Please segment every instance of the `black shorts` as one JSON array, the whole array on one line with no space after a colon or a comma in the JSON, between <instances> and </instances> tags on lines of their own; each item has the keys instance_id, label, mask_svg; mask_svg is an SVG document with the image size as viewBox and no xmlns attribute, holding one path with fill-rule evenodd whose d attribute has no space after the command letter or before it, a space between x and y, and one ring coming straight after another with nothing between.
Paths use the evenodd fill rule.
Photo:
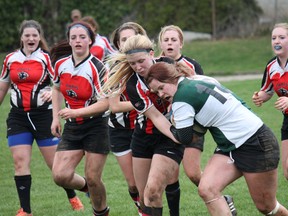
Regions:
<instances>
[{"instance_id":1,"label":"black shorts","mask_svg":"<svg viewBox=\"0 0 288 216\"><path fill-rule=\"evenodd\" d=\"M230 152L223 152L216 149L215 153L227 155L233 160L235 165L240 171L247 172L255 173L269 171L277 168L279 163L280 156L279 145L277 140L271 129L264 124L258 131L243 144L238 148Z\"/></svg>"},{"instance_id":2,"label":"black shorts","mask_svg":"<svg viewBox=\"0 0 288 216\"><path fill-rule=\"evenodd\" d=\"M131 145L132 136L134 129L121 129L110 127L109 128L110 147L110 148L113 153L117 153L126 151L131 149Z\"/></svg>"},{"instance_id":3,"label":"black shorts","mask_svg":"<svg viewBox=\"0 0 288 216\"><path fill-rule=\"evenodd\" d=\"M284 141L282 140L287 140L288 138L288 115L286 114L282 115L284 116L281 129L281 140Z\"/></svg>"},{"instance_id":4,"label":"black shorts","mask_svg":"<svg viewBox=\"0 0 288 216\"><path fill-rule=\"evenodd\" d=\"M10 112L6 121L7 125L7 137L19 134L26 133L31 133L35 139L40 140L49 139L54 137L51 133L52 114L52 110L48 110L36 111L26 112L18 110L19 109L12 108Z\"/></svg>"},{"instance_id":5,"label":"black shorts","mask_svg":"<svg viewBox=\"0 0 288 216\"><path fill-rule=\"evenodd\" d=\"M61 140L58 146L57 151L76 150L82 149L88 152L94 153L107 154L109 153L109 146L108 123L108 117L96 117L86 121L82 124L78 124L74 122L69 122L65 123L65 124Z\"/></svg>"},{"instance_id":6,"label":"black shorts","mask_svg":"<svg viewBox=\"0 0 288 216\"><path fill-rule=\"evenodd\" d=\"M144 132L140 130L135 129L132 138L131 146L132 150L132 155L133 157L144 158L152 158L154 154L158 154L166 156L172 159L178 163L179 164L181 163L183 156L184 151L184 147L183 145L174 143L171 139L162 134L147 134Z\"/></svg>"}]
</instances>

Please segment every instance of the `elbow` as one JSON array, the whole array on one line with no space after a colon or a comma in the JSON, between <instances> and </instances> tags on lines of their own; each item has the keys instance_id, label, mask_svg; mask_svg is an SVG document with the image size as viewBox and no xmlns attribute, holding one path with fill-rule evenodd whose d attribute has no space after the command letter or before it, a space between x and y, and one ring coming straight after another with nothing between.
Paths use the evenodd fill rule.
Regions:
<instances>
[{"instance_id":1,"label":"elbow","mask_svg":"<svg viewBox=\"0 0 288 216\"><path fill-rule=\"evenodd\" d=\"M180 143L184 145L188 145L192 142L193 138L193 133L191 129L189 128L185 128L184 130L182 129L178 130L172 125L170 128L170 130L176 140L180 142Z\"/></svg>"}]
</instances>

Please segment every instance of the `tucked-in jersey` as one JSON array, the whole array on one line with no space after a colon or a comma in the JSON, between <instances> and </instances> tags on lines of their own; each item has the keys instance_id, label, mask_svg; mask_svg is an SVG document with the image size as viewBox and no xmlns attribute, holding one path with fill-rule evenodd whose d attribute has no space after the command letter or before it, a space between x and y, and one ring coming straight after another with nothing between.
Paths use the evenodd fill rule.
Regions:
<instances>
[{"instance_id":1,"label":"tucked-in jersey","mask_svg":"<svg viewBox=\"0 0 288 216\"><path fill-rule=\"evenodd\" d=\"M179 80L177 91L173 98L172 109L176 129L181 129L193 126L195 120L202 126L208 129L213 137L218 146L222 151L227 152L239 147L253 135L263 124L262 120L258 117L250 110L230 91L223 87L211 82L206 82L199 80L193 80L181 77Z\"/></svg>"},{"instance_id":2,"label":"tucked-in jersey","mask_svg":"<svg viewBox=\"0 0 288 216\"><path fill-rule=\"evenodd\" d=\"M195 74L201 75L205 74L204 73L200 64L195 60L182 55L181 56L180 58L175 61L179 62L183 62L191 68L195 70L194 71L197 73Z\"/></svg>"},{"instance_id":3,"label":"tucked-in jersey","mask_svg":"<svg viewBox=\"0 0 288 216\"><path fill-rule=\"evenodd\" d=\"M282 96L288 96L288 58L284 69L282 69L276 56L270 60L266 66L264 73L264 75L262 81L262 85L261 90L264 91L269 94L273 94L275 92L279 97ZM286 109L284 114L288 114L288 109Z\"/></svg>"},{"instance_id":4,"label":"tucked-in jersey","mask_svg":"<svg viewBox=\"0 0 288 216\"><path fill-rule=\"evenodd\" d=\"M52 67L50 58L48 53L38 48L30 56L26 56L22 50L18 50L7 55L5 59L0 77L1 82L2 81L11 83L11 96L10 101L11 107L26 111L38 109L52 109L51 102L45 102L41 99L41 95L44 91L51 90L50 86L51 80L49 75L53 76L54 72Z\"/></svg>"},{"instance_id":5,"label":"tucked-in jersey","mask_svg":"<svg viewBox=\"0 0 288 216\"><path fill-rule=\"evenodd\" d=\"M102 98L102 87L104 83L107 78L107 72L105 67L101 61L90 54L87 58L82 61L82 62L75 66L72 56L65 57L61 59L56 62L55 67L54 85L59 87L65 99L66 103L66 107L73 109L83 108L97 102L97 99ZM75 119L70 119L69 121L81 123L86 119L84 118L79 118Z\"/></svg>"},{"instance_id":6,"label":"tucked-in jersey","mask_svg":"<svg viewBox=\"0 0 288 216\"><path fill-rule=\"evenodd\" d=\"M97 34L95 38L95 42L94 43L90 49L90 51L93 55L99 59L99 60L104 61L107 56L116 52L112 47L109 42L107 38L98 34Z\"/></svg>"}]
</instances>

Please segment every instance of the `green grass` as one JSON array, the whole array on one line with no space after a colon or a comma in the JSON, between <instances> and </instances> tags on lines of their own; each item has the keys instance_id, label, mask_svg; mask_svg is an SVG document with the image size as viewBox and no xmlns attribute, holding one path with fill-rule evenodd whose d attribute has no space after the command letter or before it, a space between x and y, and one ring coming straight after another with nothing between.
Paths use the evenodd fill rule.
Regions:
<instances>
[{"instance_id":1,"label":"green grass","mask_svg":"<svg viewBox=\"0 0 288 216\"><path fill-rule=\"evenodd\" d=\"M51 173L46 166L36 145L34 143L32 161L31 165L33 182L32 186L31 197L32 207L34 216L51 215L64 216L75 215L90 215L92 214L89 202L85 194L78 192L78 194L84 203L86 209L83 213L79 213L71 211L65 194L63 190L55 185L51 177ZM19 206L18 200L13 178L14 174L12 158L5 138L6 130L5 120L9 111L9 98L7 97L1 107L0 126L0 139L1 143L0 164L0 183L0 216L9 216L13 215ZM108 199L108 203L111 209L111 216L133 216L137 215L135 208L128 194L126 183L122 175L114 156L110 154L105 167L103 179L107 188ZM280 135L280 126L282 121L282 117L281 113L275 110L273 106L276 97L265 104L262 108L257 108L252 104L251 97L253 91L258 89L261 80L254 80L250 81L236 81L223 83L228 87L245 100L255 113L261 117L267 125L271 127L279 139ZM188 179L183 172L182 166L181 169L180 179L181 187L181 215L188 216L208 215L205 206L197 194L197 189ZM240 216L245 215L255 216L260 215L257 211L252 202L243 177L226 188L224 193L233 195ZM287 190L287 183L283 176L282 167L279 165L279 183L278 198L280 202L287 205L288 201ZM205 148L202 158L202 166L204 167L208 159L213 152L215 145L209 134L206 139ZM83 174L83 161L77 168L78 173ZM164 197L164 216L168 215L166 202Z\"/></svg>"},{"instance_id":2,"label":"green grass","mask_svg":"<svg viewBox=\"0 0 288 216\"><path fill-rule=\"evenodd\" d=\"M269 37L265 37L246 40L228 40L208 42L206 41L195 41L185 44L183 52L186 55L194 58L201 63L205 73L209 75L229 74L236 73L262 72L268 59L272 57ZM81 213L71 211L70 206L66 197L64 190L55 185L51 177L51 173L46 166L40 153L35 143L33 149L33 153L31 165L33 181L31 195L32 210L34 216L53 215L61 216L92 215L91 207L88 199L83 193L77 192L86 207L85 212ZM15 211L19 208L19 204L13 177L14 173L13 163L6 139L6 120L9 110L9 97L6 97L0 108L1 113L0 118L0 208L0 216L11 216L15 215ZM128 194L126 183L114 156L110 153L105 167L103 177L107 189L108 203L111 208L111 212L110 216L134 216L138 214ZM260 108L255 107L251 100L252 93L259 88L260 80L255 80L251 81L243 81L223 82L224 85L232 90L238 95L243 98L256 114L260 116L267 125L270 126L280 141L280 129L282 121L282 117L281 113L274 109L275 96ZM202 201L197 194L197 189L188 179L185 175L181 166L180 182L181 186L181 216L191 216L208 215L206 208ZM226 188L224 193L233 195L236 206L240 216L244 215L255 216L260 215L254 206L249 195L248 190L243 177ZM283 176L282 168L279 163L279 179L278 200L282 203L287 206L288 202L287 189L287 182ZM202 166L203 168L215 149L215 145L209 133L206 139L204 152L202 158ZM77 169L77 173L84 174L83 162L81 162ZM164 216L168 215L166 202L164 197ZM0 60L3 61L4 54L0 54Z\"/></svg>"},{"instance_id":3,"label":"green grass","mask_svg":"<svg viewBox=\"0 0 288 216\"><path fill-rule=\"evenodd\" d=\"M240 73L262 73L267 61L272 58L273 54L271 50L271 43L270 36L268 37L252 38L243 40L239 39L234 39L214 41L193 41L189 43L184 44L183 52L186 56L195 58L201 65L206 75L219 75Z\"/></svg>"}]
</instances>

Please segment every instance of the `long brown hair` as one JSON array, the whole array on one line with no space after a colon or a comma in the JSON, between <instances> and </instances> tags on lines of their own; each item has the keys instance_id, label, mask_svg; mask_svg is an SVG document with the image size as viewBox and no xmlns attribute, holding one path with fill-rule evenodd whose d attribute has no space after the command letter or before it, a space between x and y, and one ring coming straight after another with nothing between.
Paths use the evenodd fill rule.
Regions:
<instances>
[{"instance_id":1,"label":"long brown hair","mask_svg":"<svg viewBox=\"0 0 288 216\"><path fill-rule=\"evenodd\" d=\"M176 84L181 76L189 77L194 76L190 74L194 74L193 69L188 66L184 63L179 62L175 62L175 64L171 64L166 62L157 62L149 68L147 78L146 76L146 81L149 85L153 79L157 80L161 82L166 83Z\"/></svg>"}]
</instances>

